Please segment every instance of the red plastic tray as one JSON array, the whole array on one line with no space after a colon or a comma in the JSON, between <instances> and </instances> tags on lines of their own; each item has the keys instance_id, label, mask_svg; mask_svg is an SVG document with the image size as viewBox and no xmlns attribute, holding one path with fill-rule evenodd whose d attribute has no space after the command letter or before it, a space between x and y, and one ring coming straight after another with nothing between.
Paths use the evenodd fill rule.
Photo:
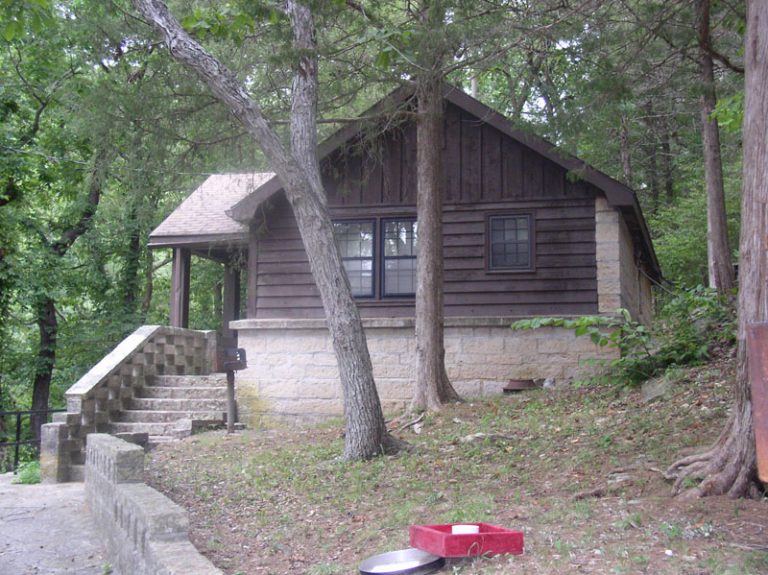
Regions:
<instances>
[{"instance_id":1,"label":"red plastic tray","mask_svg":"<svg viewBox=\"0 0 768 575\"><path fill-rule=\"evenodd\" d=\"M485 523L467 523L479 526L479 534L452 534L452 524L422 525L412 525L409 530L411 546L441 557L464 557L484 555L511 554L522 554L524 546L524 533Z\"/></svg>"}]
</instances>

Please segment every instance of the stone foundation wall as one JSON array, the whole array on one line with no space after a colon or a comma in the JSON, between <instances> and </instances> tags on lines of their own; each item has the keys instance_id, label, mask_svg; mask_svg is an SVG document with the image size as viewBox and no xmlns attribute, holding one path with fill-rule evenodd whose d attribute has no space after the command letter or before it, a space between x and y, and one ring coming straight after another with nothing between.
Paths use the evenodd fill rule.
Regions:
<instances>
[{"instance_id":1,"label":"stone foundation wall","mask_svg":"<svg viewBox=\"0 0 768 575\"><path fill-rule=\"evenodd\" d=\"M144 450L110 435L92 434L88 436L85 481L86 498L93 518L104 539L109 557L120 573L134 575L222 575L221 571L200 554L188 540L188 517L184 510L161 494L143 483L144 467Z\"/></svg>"},{"instance_id":2,"label":"stone foundation wall","mask_svg":"<svg viewBox=\"0 0 768 575\"><path fill-rule=\"evenodd\" d=\"M249 368L237 373L237 393L241 419L253 425L264 415L311 421L341 415L343 404L335 356L324 320L240 320L229 325L238 331L238 346L246 349ZM446 364L449 377L457 391L466 398L501 393L509 379L568 378L587 375L597 368L594 359L615 357L615 350L597 347L586 337L574 337L572 330L557 328L515 331L509 328L512 318L447 318L445 330ZM364 324L378 389L385 412L405 408L412 396L416 363L413 319L367 319Z\"/></svg>"}]
</instances>

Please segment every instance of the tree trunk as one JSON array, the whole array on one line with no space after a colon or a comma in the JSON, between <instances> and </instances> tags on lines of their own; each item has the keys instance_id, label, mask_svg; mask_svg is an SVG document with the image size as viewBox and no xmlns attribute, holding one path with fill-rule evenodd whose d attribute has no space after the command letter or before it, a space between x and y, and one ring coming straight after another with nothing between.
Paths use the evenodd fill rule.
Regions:
<instances>
[{"instance_id":1,"label":"tree trunk","mask_svg":"<svg viewBox=\"0 0 768 575\"><path fill-rule=\"evenodd\" d=\"M623 183L628 186L632 186L632 173L631 154L628 119L622 115L620 129L620 153L622 168Z\"/></svg>"},{"instance_id":2,"label":"tree trunk","mask_svg":"<svg viewBox=\"0 0 768 575\"><path fill-rule=\"evenodd\" d=\"M121 296L123 312L126 317L132 317L136 313L136 309L139 289L139 273L142 248L140 225L138 221L138 209L137 204L140 200L134 196L127 218L128 233L126 251L119 277L119 287Z\"/></svg>"},{"instance_id":3,"label":"tree trunk","mask_svg":"<svg viewBox=\"0 0 768 575\"><path fill-rule=\"evenodd\" d=\"M699 496L727 494L731 497L757 495L756 458L746 339L746 326L753 322L768 320L768 188L766 184L768 180L768 38L763 32L768 16L768 2L752 0L747 5L745 96L743 139L744 160L743 166L742 219L740 247L740 281L738 304L739 325L738 330L737 377L734 388L734 403L731 416L715 445L705 453L685 458L673 464L667 472L667 476L675 479L674 491L679 494L686 478L703 478L699 485L686 493Z\"/></svg>"},{"instance_id":4,"label":"tree trunk","mask_svg":"<svg viewBox=\"0 0 768 575\"><path fill-rule=\"evenodd\" d=\"M40 295L36 306L36 319L40 337L33 385L32 410L47 410L53 372L55 364L58 328L55 300L48 295ZM91 170L87 180L87 195L85 203L74 225L66 229L57 240L45 246L57 259L62 259L76 240L89 229L93 217L100 201L102 188L108 166L115 153L100 146L94 153ZM46 420L46 414L38 414L31 417L31 433L36 441L40 439L40 427Z\"/></svg>"},{"instance_id":5,"label":"tree trunk","mask_svg":"<svg viewBox=\"0 0 768 575\"><path fill-rule=\"evenodd\" d=\"M448 379L445 364L443 306L443 241L442 224L444 180L442 158L444 122L443 71L446 49L443 43L446 10L442 0L421 0L418 4L418 17L423 30L417 56L419 68L416 78L417 122L417 217L418 227L417 250L417 281L415 301L416 382L410 410L415 411L438 411L445 402L461 400Z\"/></svg>"},{"instance_id":6,"label":"tree trunk","mask_svg":"<svg viewBox=\"0 0 768 575\"><path fill-rule=\"evenodd\" d=\"M703 147L704 167L707 196L707 223L709 286L715 288L721 294L726 294L733 289L735 280L728 239L724 189L718 122L712 118L716 105L716 95L713 60L708 49L710 42L710 0L696 0L696 24L699 46L699 68L702 93L699 100Z\"/></svg>"},{"instance_id":7,"label":"tree trunk","mask_svg":"<svg viewBox=\"0 0 768 575\"><path fill-rule=\"evenodd\" d=\"M664 182L664 186L667 203L671 204L674 199L674 180L671 150L669 128L665 124L663 131L661 145L661 153L662 167Z\"/></svg>"},{"instance_id":8,"label":"tree trunk","mask_svg":"<svg viewBox=\"0 0 768 575\"><path fill-rule=\"evenodd\" d=\"M442 201L443 183L442 150L444 119L444 107L440 77L425 77L417 80L418 119L417 124L417 210L418 232L417 282L415 306L417 367L415 392L410 407L411 411L423 410L438 411L443 403L461 400L447 377L444 360L443 291L443 267Z\"/></svg>"},{"instance_id":9,"label":"tree trunk","mask_svg":"<svg viewBox=\"0 0 768 575\"><path fill-rule=\"evenodd\" d=\"M164 3L158 0L133 0L134 6L164 38L173 57L196 73L244 126L262 150L281 181L287 198L292 207L303 241L315 282L320 292L338 364L344 398L346 425L344 457L350 459L368 459L381 453L397 450L401 444L387 433L381 407L372 373L372 367L360 316L351 291L334 238L316 156L316 107L317 69L313 22L310 11L304 6L290 1L285 4L291 20L299 61L295 72L291 122L291 149L290 153L268 124L257 103L252 100L232 72L189 36L171 15Z\"/></svg>"},{"instance_id":10,"label":"tree trunk","mask_svg":"<svg viewBox=\"0 0 768 575\"><path fill-rule=\"evenodd\" d=\"M140 309L139 323L144 324L148 313L152 303L154 284L154 252L149 248L146 253L146 257L144 277L144 294Z\"/></svg>"},{"instance_id":11,"label":"tree trunk","mask_svg":"<svg viewBox=\"0 0 768 575\"><path fill-rule=\"evenodd\" d=\"M48 409L49 405L50 387L55 364L58 327L55 304L54 300L47 296L41 296L36 305L36 321L39 333L39 343L36 363L31 407L31 411L43 411ZM41 426L47 421L47 415L43 413L32 414L30 419L32 436L35 441L40 441Z\"/></svg>"}]
</instances>

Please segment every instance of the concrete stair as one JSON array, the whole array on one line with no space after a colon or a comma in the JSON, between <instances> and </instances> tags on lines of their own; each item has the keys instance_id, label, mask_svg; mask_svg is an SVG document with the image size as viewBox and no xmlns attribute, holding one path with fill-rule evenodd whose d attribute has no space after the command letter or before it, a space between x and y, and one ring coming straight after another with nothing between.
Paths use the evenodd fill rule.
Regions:
<instances>
[{"instance_id":1,"label":"concrete stair","mask_svg":"<svg viewBox=\"0 0 768 575\"><path fill-rule=\"evenodd\" d=\"M170 440L187 436L198 430L221 426L225 423L226 405L226 378L224 374L198 376L176 375L155 376L142 388L135 390L133 398L124 402L124 408L110 425L110 433L138 438L146 437L149 447Z\"/></svg>"}]
</instances>

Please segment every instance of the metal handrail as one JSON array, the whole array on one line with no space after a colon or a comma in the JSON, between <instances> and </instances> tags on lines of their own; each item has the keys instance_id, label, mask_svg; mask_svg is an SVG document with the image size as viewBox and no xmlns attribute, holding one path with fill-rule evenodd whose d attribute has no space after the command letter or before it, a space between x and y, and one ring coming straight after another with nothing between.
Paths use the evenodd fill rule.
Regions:
<instances>
[{"instance_id":1,"label":"metal handrail","mask_svg":"<svg viewBox=\"0 0 768 575\"><path fill-rule=\"evenodd\" d=\"M21 440L21 422L23 416L42 415L48 415L55 413L66 412L66 409L47 409L45 410L32 410L10 411L0 411L0 418L11 416L16 418L15 427L15 441L11 442L0 442L0 448L5 447L14 446L14 458L12 470L15 473L18 467L21 445L36 445L38 453L40 448L40 439Z\"/></svg>"}]
</instances>

